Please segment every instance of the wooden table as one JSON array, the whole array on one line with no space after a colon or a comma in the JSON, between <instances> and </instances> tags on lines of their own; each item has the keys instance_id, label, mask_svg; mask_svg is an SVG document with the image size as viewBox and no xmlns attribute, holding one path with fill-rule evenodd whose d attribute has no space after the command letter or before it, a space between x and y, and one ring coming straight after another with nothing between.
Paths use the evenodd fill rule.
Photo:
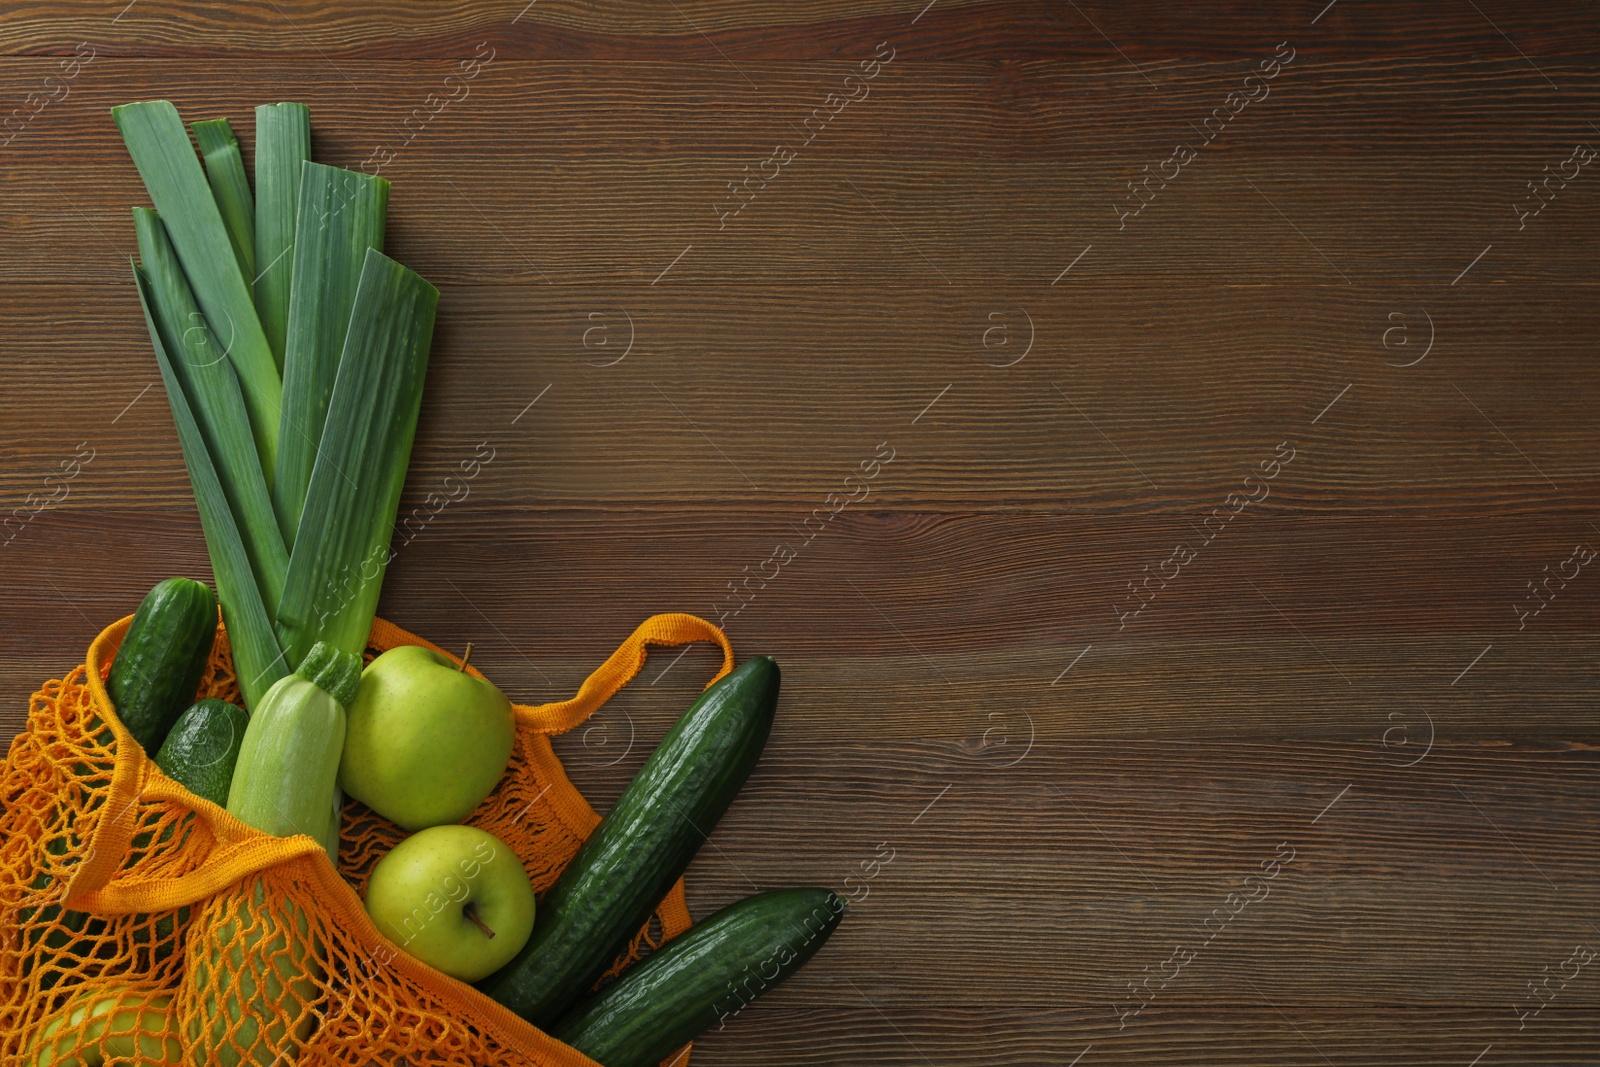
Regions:
<instances>
[{"instance_id":1,"label":"wooden table","mask_svg":"<svg viewBox=\"0 0 1600 1067\"><path fill-rule=\"evenodd\" d=\"M476 641L475 662L523 702L565 696L647 614L683 610L722 620L739 651L775 654L787 673L780 722L762 766L691 872L691 907L699 917L757 887L824 882L859 899L835 941L792 983L697 1047L697 1064L1593 1065L1600 1026L1596 644L1596 287L1600 96L1595 3L1037 3L432 1L14 3L0 22L0 103L32 117L0 152L5 224L0 311L4 507L19 508L75 455L81 470L58 505L8 529L0 642L5 728L17 730L34 686L78 662L92 635L168 574L209 575L192 499L126 266L141 186L106 112L114 103L168 96L192 119L233 115L247 142L255 103L308 101L321 162L380 166L393 183L388 249L444 290L430 383L402 515L414 514L462 459L493 450L467 495L414 526L386 581L382 614L453 648ZM709 650L665 657L562 751L579 783L603 807L713 668Z\"/></svg>"}]
</instances>

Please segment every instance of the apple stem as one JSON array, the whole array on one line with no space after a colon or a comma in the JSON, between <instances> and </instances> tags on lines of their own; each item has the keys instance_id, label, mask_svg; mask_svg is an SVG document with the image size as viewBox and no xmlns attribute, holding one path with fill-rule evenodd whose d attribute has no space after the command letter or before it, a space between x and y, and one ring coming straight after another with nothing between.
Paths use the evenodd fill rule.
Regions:
<instances>
[{"instance_id":1,"label":"apple stem","mask_svg":"<svg viewBox=\"0 0 1600 1067\"><path fill-rule=\"evenodd\" d=\"M494 930L488 926L478 914L474 904L468 904L463 908L463 913L467 919L473 923L489 938L493 939L496 935Z\"/></svg>"},{"instance_id":2,"label":"apple stem","mask_svg":"<svg viewBox=\"0 0 1600 1067\"><path fill-rule=\"evenodd\" d=\"M473 644L470 640L467 644L459 665L458 670L464 672L473 650Z\"/></svg>"}]
</instances>

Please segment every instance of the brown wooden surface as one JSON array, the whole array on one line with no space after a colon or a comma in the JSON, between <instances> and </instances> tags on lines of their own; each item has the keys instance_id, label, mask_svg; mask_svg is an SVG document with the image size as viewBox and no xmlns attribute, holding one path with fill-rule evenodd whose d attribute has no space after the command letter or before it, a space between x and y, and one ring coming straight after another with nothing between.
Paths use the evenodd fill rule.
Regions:
<instances>
[{"instance_id":1,"label":"brown wooden surface","mask_svg":"<svg viewBox=\"0 0 1600 1067\"><path fill-rule=\"evenodd\" d=\"M1520 631L1515 606L1580 543L1599 545L1595 279L1600 159L1519 230L1514 205L1579 143L1600 146L1599 4L980 2L495 2L113 2L8 4L0 18L0 104L16 108L83 42L96 57L1 153L0 498L13 509L84 442L94 455L65 498L0 549L0 725L15 730L34 686L78 662L91 636L169 573L209 574L190 495L125 263L140 186L105 110L126 100L169 97L192 119L232 114L247 141L251 105L288 98L312 105L318 159L355 167L475 49L495 58L391 163L390 252L439 283L445 296L403 516L484 440L496 458L394 561L382 613L444 645L477 642L476 662L519 701L562 697L646 614L729 610L728 583L755 569L883 441L896 460L726 626L739 651L773 653L786 668L781 718L764 763L691 872L690 907L700 917L756 887L844 882L881 848L894 851L834 941L797 979L698 1045L697 1064L1593 1064L1600 1055L1600 960L1585 966L1535 1018L1529 987L1600 936L1596 567L1587 567ZM603 807L712 668L705 650L661 658L590 727L561 742L575 779ZM721 231L713 207L885 40L895 61ZM1120 233L1114 207L1283 41L1295 60ZM1281 441L1296 459L1124 629L1129 582L1158 567ZM1135 1017L1127 983L1154 974L1283 842L1296 858Z\"/></svg>"}]
</instances>

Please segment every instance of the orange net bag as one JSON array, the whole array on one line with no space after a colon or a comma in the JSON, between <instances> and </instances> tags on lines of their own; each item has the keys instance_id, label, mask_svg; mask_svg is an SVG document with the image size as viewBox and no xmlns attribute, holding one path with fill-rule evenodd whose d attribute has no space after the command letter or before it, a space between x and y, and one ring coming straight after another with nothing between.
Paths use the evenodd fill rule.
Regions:
<instances>
[{"instance_id":1,"label":"orange net bag","mask_svg":"<svg viewBox=\"0 0 1600 1067\"><path fill-rule=\"evenodd\" d=\"M0 780L0 1063L262 1064L594 1066L593 1061L549 1037L474 989L404 954L378 932L360 903L370 870L406 833L353 800L345 804L338 871L311 837L277 838L261 833L166 776L130 737L114 713L103 683L132 617L105 629L90 647L86 664L33 695L26 731L13 741ZM465 821L497 836L518 855L539 894L551 886L600 819L565 775L548 738L578 725L639 672L649 647L714 641L724 652L719 679L734 665L731 646L719 628L692 615L670 614L647 619L565 703L515 707L518 733L510 764L498 787ZM691 925L680 879L612 972ZM225 633L221 627L198 696L240 700ZM407 643L442 649L379 619L368 640L374 653ZM670 1062L683 1067L687 1046Z\"/></svg>"}]
</instances>

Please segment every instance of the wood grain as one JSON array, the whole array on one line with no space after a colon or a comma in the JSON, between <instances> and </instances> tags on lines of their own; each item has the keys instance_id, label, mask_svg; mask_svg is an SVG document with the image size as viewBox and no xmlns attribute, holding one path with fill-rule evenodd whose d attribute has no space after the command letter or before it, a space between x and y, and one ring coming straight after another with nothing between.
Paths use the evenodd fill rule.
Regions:
<instances>
[{"instance_id":1,"label":"wood grain","mask_svg":"<svg viewBox=\"0 0 1600 1067\"><path fill-rule=\"evenodd\" d=\"M858 898L839 935L800 976L696 1046L697 1064L1573 1065L1593 1063L1600 973L1587 966L1536 1016L1530 987L1600 935L1596 578L1586 567L1533 615L1530 588L1600 533L1594 275L1600 180L1587 166L1535 216L1528 184L1600 136L1595 5L1083 2L481 3L140 0L99 5L15 3L0 22L0 122L86 44L95 57L1 149L0 512L25 506L65 458L92 452L64 501L0 536L0 726L19 729L30 691L79 662L90 638L166 575L209 573L183 466L127 275L130 207L146 199L105 110L126 100L169 97L194 119L288 98L312 104L318 158L354 168L391 149L390 252L439 283L445 295L383 615L473 658L519 702L561 699L647 614L681 609L722 621L739 650L774 654L786 670L780 720L762 765L691 871L689 905L699 917L759 887L830 884ZM604 808L714 667L710 650L654 657L637 684L557 746L579 785ZM1209 145L1198 127L1281 41L1296 57ZM896 58L818 134L803 123L886 40ZM422 125L405 122L468 56L487 57L465 95ZM494 451L466 495L433 515L428 495L480 445ZM1130 189L1182 143L1197 154L1135 217ZM796 156L734 216L729 189L782 144ZM892 449L862 497L822 522L848 475ZM1285 445L1293 451L1258 502L1230 510ZM1281 847L1294 855L1268 883L1248 882ZM779 543L799 551L775 576L760 566Z\"/></svg>"},{"instance_id":2,"label":"wood grain","mask_svg":"<svg viewBox=\"0 0 1600 1067\"><path fill-rule=\"evenodd\" d=\"M747 509L752 494L780 511L773 532L800 522L886 441L897 457L873 485L870 509L967 511L976 495L988 510L1025 508L1077 514L1159 513L1196 525L1286 440L1297 452L1258 511L1420 514L1441 506L1482 515L1584 508L1596 489L1600 440L1587 394L1571 387L1585 376L1598 319L1579 286L1494 286L1487 295L1334 293L1317 297L1198 285L1153 298L1064 299L1018 287L875 291L863 301L766 284L682 295L660 287L541 287L449 287L404 515L485 441L494 458L470 487L472 504ZM83 305L64 309L57 286L13 285L16 303L0 312L15 355L0 377L17 410L0 435L15 462L0 474L0 486L22 496L86 440L96 456L61 508L187 508L190 498L169 415L158 390L122 412L156 376L127 285L82 287ZM1428 340L1430 315L1439 351L1415 367L1396 368ZM72 396L83 418L66 427L55 405Z\"/></svg>"},{"instance_id":3,"label":"wood grain","mask_svg":"<svg viewBox=\"0 0 1600 1067\"><path fill-rule=\"evenodd\" d=\"M1526 14L1504 0L1481 5L1477 12L1426 4L1340 4L1325 12L1325 0L1271 6L1240 0L1191 5L1147 0L1075 10L1039 0L902 0L807 0L730 5L711 0L685 0L669 10L640 0L506 2L402 0L376 9L357 0L285 0L266 6L193 0L139 0L137 17L114 0L76 10L49 3L15 4L1 38L7 52L55 54L86 38L106 41L124 54L151 56L267 54L350 59L453 56L485 37L527 59L586 57L627 60L669 55L728 65L735 59L833 58L856 43L893 33L929 58L1052 56L1086 59L1250 56L1258 43L1313 26L1319 48L1342 55L1486 53L1485 61L1510 64L1519 58L1498 27L1506 28L1534 55L1580 55L1592 50L1593 3L1587 0Z\"/></svg>"}]
</instances>

